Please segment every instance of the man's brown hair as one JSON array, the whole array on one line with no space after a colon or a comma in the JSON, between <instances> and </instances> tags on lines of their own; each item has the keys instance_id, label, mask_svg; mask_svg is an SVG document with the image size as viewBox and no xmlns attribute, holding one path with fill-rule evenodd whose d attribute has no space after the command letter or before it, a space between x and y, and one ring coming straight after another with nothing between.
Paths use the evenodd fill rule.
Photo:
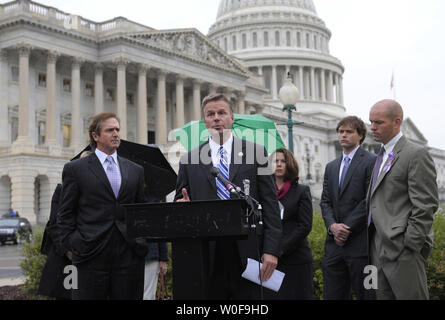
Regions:
<instances>
[{"instance_id":1,"label":"man's brown hair","mask_svg":"<svg viewBox=\"0 0 445 320\"><path fill-rule=\"evenodd\" d=\"M280 148L275 151L274 154L278 153L282 153L284 156L285 161L286 165L286 169L284 179L285 182L289 181L294 182L298 182L299 180L299 167L297 161L296 161L292 152L285 148Z\"/></svg>"},{"instance_id":2,"label":"man's brown hair","mask_svg":"<svg viewBox=\"0 0 445 320\"><path fill-rule=\"evenodd\" d=\"M106 113L102 113L95 115L91 121L88 132L89 134L90 145L92 149L95 149L97 146L96 142L93 137L92 133L94 132L98 136L100 136L102 122L107 120L111 118L115 118L119 123L120 125L120 120L115 113L105 112Z\"/></svg>"},{"instance_id":3,"label":"man's brown hair","mask_svg":"<svg viewBox=\"0 0 445 320\"><path fill-rule=\"evenodd\" d=\"M203 99L202 104L202 112L204 112L204 109L206 105L210 102L219 101L224 101L228 104L231 114L233 114L233 108L230 99L224 94L220 93L217 93L208 95Z\"/></svg>"},{"instance_id":4,"label":"man's brown hair","mask_svg":"<svg viewBox=\"0 0 445 320\"><path fill-rule=\"evenodd\" d=\"M356 129L357 133L363 138L360 141L360 146L366 138L367 130L365 123L359 118L355 116L349 116L344 118L338 123L336 130L338 134L338 132L340 127L346 125L348 125Z\"/></svg>"}]
</instances>

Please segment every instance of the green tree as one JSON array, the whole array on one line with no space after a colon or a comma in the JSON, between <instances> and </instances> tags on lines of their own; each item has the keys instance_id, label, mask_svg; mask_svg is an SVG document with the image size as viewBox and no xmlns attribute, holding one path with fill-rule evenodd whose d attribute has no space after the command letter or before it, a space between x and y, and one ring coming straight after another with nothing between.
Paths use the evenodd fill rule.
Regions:
<instances>
[{"instance_id":1,"label":"green tree","mask_svg":"<svg viewBox=\"0 0 445 320\"><path fill-rule=\"evenodd\" d=\"M31 241L26 237L22 247L22 252L24 259L20 264L20 266L25 277L25 281L24 285L22 289L30 298L35 300L46 299L46 298L38 295L37 292L39 287L41 275L46 261L46 256L41 254L40 251L43 235L43 229L36 225L33 229L33 235Z\"/></svg>"},{"instance_id":2,"label":"green tree","mask_svg":"<svg viewBox=\"0 0 445 320\"><path fill-rule=\"evenodd\" d=\"M321 300L323 295L323 282L322 265L322 261L324 253L324 246L326 235L326 228L321 214L321 210L319 206L314 205L314 210L312 230L308 238L309 243L311 248L314 261L314 274L313 278L314 294L314 300Z\"/></svg>"}]
</instances>

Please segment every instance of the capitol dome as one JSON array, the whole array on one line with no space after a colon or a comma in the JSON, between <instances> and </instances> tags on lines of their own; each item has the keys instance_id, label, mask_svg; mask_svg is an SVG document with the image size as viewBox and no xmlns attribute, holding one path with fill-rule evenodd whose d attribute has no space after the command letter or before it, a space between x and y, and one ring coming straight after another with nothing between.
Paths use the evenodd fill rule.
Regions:
<instances>
[{"instance_id":1,"label":"capitol dome","mask_svg":"<svg viewBox=\"0 0 445 320\"><path fill-rule=\"evenodd\" d=\"M298 109L300 113L317 116L327 120L338 119L345 115L342 79L344 68L340 60L330 54L329 45L331 33L317 13L313 0L220 0L216 21L209 29L208 37L222 49L239 60L255 75L261 78L263 84L270 92L264 96L265 104L277 107L281 107L278 97L279 88L283 85L288 73L293 77L293 81L300 91L300 101Z\"/></svg>"},{"instance_id":2,"label":"capitol dome","mask_svg":"<svg viewBox=\"0 0 445 320\"><path fill-rule=\"evenodd\" d=\"M217 18L222 16L238 10L243 8L247 8L256 7L256 8L273 6L276 7L278 6L287 7L293 10L297 9L309 11L316 14L315 6L312 0L224 0L220 2Z\"/></svg>"}]
</instances>

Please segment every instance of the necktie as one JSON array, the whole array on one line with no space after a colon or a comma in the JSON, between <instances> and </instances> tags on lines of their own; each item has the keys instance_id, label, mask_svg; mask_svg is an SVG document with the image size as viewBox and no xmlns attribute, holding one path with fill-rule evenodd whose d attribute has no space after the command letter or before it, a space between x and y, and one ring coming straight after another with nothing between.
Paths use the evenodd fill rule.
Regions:
<instances>
[{"instance_id":1,"label":"necktie","mask_svg":"<svg viewBox=\"0 0 445 320\"><path fill-rule=\"evenodd\" d=\"M219 150L220 157L220 161L219 162L218 167L222 176L228 180L229 179L229 175L227 157L223 147L221 146ZM230 198L230 194L229 192L222 182L217 178L216 179L217 195L219 199L224 200L226 200Z\"/></svg>"},{"instance_id":2,"label":"necktie","mask_svg":"<svg viewBox=\"0 0 445 320\"><path fill-rule=\"evenodd\" d=\"M341 174L339 186L339 191L342 188L344 179L349 167L350 162L350 158L349 157L345 157L344 159L344 163L343 170Z\"/></svg>"},{"instance_id":3,"label":"necktie","mask_svg":"<svg viewBox=\"0 0 445 320\"><path fill-rule=\"evenodd\" d=\"M382 146L378 154L374 168L372 181L371 188L371 195L373 191L374 191L377 179L378 179L379 174L381 165L383 161L383 156L385 152L385 149L383 145ZM371 224L372 216L371 206L369 210L368 221L368 226Z\"/></svg>"},{"instance_id":4,"label":"necktie","mask_svg":"<svg viewBox=\"0 0 445 320\"><path fill-rule=\"evenodd\" d=\"M118 197L119 190L120 188L121 178L116 166L116 164L113 159L112 156L108 156L105 161L106 162L108 163L106 170L106 173L116 198Z\"/></svg>"}]
</instances>

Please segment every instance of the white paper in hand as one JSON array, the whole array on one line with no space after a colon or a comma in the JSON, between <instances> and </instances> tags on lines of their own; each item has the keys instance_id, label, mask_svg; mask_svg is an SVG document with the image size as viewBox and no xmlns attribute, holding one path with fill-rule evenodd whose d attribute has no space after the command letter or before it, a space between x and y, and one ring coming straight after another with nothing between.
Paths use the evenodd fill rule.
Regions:
<instances>
[{"instance_id":1,"label":"white paper in hand","mask_svg":"<svg viewBox=\"0 0 445 320\"><path fill-rule=\"evenodd\" d=\"M263 264L253 259L248 258L247 266L245 270L242 275L242 277L255 283L261 285L259 275L259 271ZM284 273L280 271L275 269L272 275L269 280L261 282L263 286L276 292L278 292L280 288L285 275ZM260 267L257 267L259 263Z\"/></svg>"}]
</instances>

